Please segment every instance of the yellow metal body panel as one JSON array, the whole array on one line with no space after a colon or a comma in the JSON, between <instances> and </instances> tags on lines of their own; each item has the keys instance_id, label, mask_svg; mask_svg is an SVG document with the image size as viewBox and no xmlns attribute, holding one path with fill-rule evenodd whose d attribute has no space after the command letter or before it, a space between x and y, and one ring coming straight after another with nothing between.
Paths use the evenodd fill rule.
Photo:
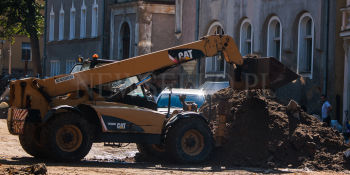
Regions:
<instances>
[{"instance_id":1,"label":"yellow metal body panel","mask_svg":"<svg viewBox=\"0 0 350 175\"><path fill-rule=\"evenodd\" d=\"M102 119L104 115L105 116L114 117L118 119L125 120L132 123L137 126L142 128L144 130L139 133L156 134L161 134L162 130L165 120L165 115L156 111L144 108L140 108L136 106L127 105L118 103L108 102L98 102L92 106L97 112L102 123L103 132L118 132L122 133L125 132L130 133L130 131L121 129L122 130L114 131L108 130L107 127L108 123Z\"/></svg>"}]
</instances>

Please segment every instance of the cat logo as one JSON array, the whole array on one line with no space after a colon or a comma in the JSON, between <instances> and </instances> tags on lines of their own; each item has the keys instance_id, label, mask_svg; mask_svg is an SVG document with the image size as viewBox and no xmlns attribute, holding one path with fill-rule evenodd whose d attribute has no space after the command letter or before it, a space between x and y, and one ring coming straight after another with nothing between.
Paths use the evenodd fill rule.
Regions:
<instances>
[{"instance_id":1,"label":"cat logo","mask_svg":"<svg viewBox=\"0 0 350 175\"><path fill-rule=\"evenodd\" d=\"M187 60L194 58L192 56L192 50L186 50L188 51L180 52L178 54L178 58L185 58L183 59Z\"/></svg>"},{"instance_id":2,"label":"cat logo","mask_svg":"<svg viewBox=\"0 0 350 175\"><path fill-rule=\"evenodd\" d=\"M175 63L179 63L185 61L191 60L193 59L197 59L202 57L205 55L201 52L203 51L192 49L172 49L174 50L169 50L168 53L169 59L173 61Z\"/></svg>"},{"instance_id":3,"label":"cat logo","mask_svg":"<svg viewBox=\"0 0 350 175\"><path fill-rule=\"evenodd\" d=\"M117 129L126 129L126 123L117 123Z\"/></svg>"},{"instance_id":4,"label":"cat logo","mask_svg":"<svg viewBox=\"0 0 350 175\"><path fill-rule=\"evenodd\" d=\"M106 123L110 126L116 126L117 129L126 129L126 123Z\"/></svg>"}]
</instances>

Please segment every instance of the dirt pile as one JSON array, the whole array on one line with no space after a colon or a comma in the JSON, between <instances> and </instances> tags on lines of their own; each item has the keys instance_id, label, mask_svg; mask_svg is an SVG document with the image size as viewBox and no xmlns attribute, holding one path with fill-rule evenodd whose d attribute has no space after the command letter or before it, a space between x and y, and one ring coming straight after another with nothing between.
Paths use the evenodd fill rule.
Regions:
<instances>
[{"instance_id":1,"label":"dirt pile","mask_svg":"<svg viewBox=\"0 0 350 175\"><path fill-rule=\"evenodd\" d=\"M214 158L216 162L237 166L277 167L283 167L306 168L321 170L329 169L334 170L341 170L350 167L350 162L347 161L343 153L348 147L340 133L333 129L326 126L316 118L302 111L299 105L292 101L287 105L283 105L277 102L272 93L266 90L236 91L230 88L226 88L213 95L211 101L211 106L208 102L202 106L201 110L205 116L209 118L213 132L215 133L217 128L217 124L214 116L216 113L227 116L226 131L225 137L226 143L221 148L217 149Z\"/></svg>"},{"instance_id":2,"label":"dirt pile","mask_svg":"<svg viewBox=\"0 0 350 175\"><path fill-rule=\"evenodd\" d=\"M5 171L7 173L10 175L20 174L23 175L28 175L26 174L35 175L46 175L47 173L47 169L45 164L35 164L30 166L21 168L13 168L15 167L6 168Z\"/></svg>"}]
</instances>

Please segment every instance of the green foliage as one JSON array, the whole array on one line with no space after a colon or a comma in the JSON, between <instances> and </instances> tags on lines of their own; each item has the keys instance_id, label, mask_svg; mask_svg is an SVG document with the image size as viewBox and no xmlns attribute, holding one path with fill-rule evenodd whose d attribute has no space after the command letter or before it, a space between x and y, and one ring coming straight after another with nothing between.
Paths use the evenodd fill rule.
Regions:
<instances>
[{"instance_id":1,"label":"green foliage","mask_svg":"<svg viewBox=\"0 0 350 175\"><path fill-rule=\"evenodd\" d=\"M22 35L30 37L36 36L35 37L42 35L44 23L44 18L42 14L43 10L43 1L33 0L0 0L0 38L5 39L13 40L14 36L18 35Z\"/></svg>"}]
</instances>

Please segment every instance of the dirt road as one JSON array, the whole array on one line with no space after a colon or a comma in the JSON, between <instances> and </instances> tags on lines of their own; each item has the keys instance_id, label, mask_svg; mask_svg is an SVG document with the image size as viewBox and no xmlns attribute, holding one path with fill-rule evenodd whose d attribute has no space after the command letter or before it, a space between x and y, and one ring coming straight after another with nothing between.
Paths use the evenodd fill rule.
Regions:
<instances>
[{"instance_id":1,"label":"dirt road","mask_svg":"<svg viewBox=\"0 0 350 175\"><path fill-rule=\"evenodd\" d=\"M5 119L0 119L0 174L7 174L6 169L10 167L18 168L27 166L38 163L45 163L48 170L48 174L77 174L81 175L106 174L147 174L151 175L158 174L238 174L281 173L310 174L337 174L335 173L345 174L350 172L333 172L329 171L321 172L315 172L306 170L284 169L273 170L269 169L248 168L236 167L225 167L205 165L179 165L171 164L134 162L133 158L137 152L135 144L131 144L123 148L104 147L103 144L94 144L92 149L85 159L83 161L76 163L59 163L34 159L23 151L18 141L18 137L11 135L8 133Z\"/></svg>"}]
</instances>

